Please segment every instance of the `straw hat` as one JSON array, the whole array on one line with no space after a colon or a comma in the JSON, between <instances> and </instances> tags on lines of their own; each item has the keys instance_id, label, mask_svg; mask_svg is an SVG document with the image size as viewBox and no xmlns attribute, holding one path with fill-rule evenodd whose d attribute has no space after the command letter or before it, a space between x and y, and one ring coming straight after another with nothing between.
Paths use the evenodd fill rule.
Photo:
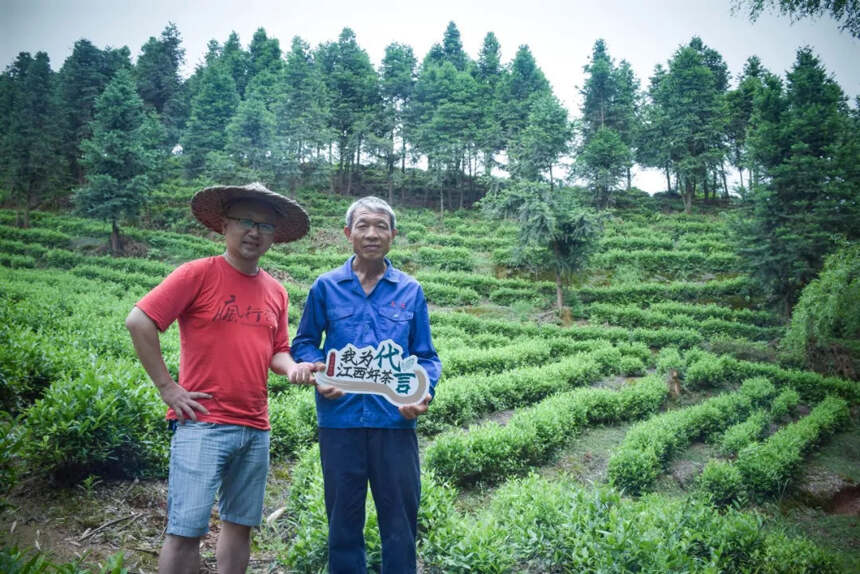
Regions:
<instances>
[{"instance_id":1,"label":"straw hat","mask_svg":"<svg viewBox=\"0 0 860 574\"><path fill-rule=\"evenodd\" d=\"M304 236L309 231L309 217L303 208L296 202L266 188L262 183L255 182L244 186L217 186L205 188L194 195L191 201L191 209L194 216L206 227L218 233L223 233L223 218L226 209L232 202L242 199L260 200L270 205L278 216L273 241L282 243L294 241Z\"/></svg>"}]
</instances>

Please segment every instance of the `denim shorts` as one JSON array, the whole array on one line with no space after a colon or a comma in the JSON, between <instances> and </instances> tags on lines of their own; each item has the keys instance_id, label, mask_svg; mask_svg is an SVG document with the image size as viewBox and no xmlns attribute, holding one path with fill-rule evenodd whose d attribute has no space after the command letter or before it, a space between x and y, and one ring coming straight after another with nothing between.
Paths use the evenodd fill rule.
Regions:
<instances>
[{"instance_id":1,"label":"denim shorts","mask_svg":"<svg viewBox=\"0 0 860 574\"><path fill-rule=\"evenodd\" d=\"M168 488L168 534L194 538L205 535L208 530L210 514L217 492L221 520L247 526L259 526L262 519L262 507L269 463L269 432L244 426L185 420L184 424L177 424L171 442Z\"/></svg>"}]
</instances>

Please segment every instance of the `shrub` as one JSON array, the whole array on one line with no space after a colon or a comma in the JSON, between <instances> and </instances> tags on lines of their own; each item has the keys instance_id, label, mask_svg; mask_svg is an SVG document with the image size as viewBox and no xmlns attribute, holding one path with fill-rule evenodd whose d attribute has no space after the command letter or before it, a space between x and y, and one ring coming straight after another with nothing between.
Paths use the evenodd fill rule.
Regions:
<instances>
[{"instance_id":1,"label":"shrub","mask_svg":"<svg viewBox=\"0 0 860 574\"><path fill-rule=\"evenodd\" d=\"M427 301L436 305L447 306L473 305L479 301L479 296L477 292L471 288L427 282L422 285Z\"/></svg>"},{"instance_id":2,"label":"shrub","mask_svg":"<svg viewBox=\"0 0 860 574\"><path fill-rule=\"evenodd\" d=\"M694 439L709 437L734 423L753 407L771 398L763 393L764 386L761 381L752 380L744 383L738 391L719 395L692 406L660 414L633 426L627 433L622 443L610 458L608 467L610 484L637 495L652 482L674 453L685 447Z\"/></svg>"},{"instance_id":3,"label":"shrub","mask_svg":"<svg viewBox=\"0 0 860 574\"><path fill-rule=\"evenodd\" d=\"M630 377L643 375L645 372L645 366L640 358L628 355L622 357L619 363L619 370L622 375Z\"/></svg>"},{"instance_id":4,"label":"shrub","mask_svg":"<svg viewBox=\"0 0 860 574\"><path fill-rule=\"evenodd\" d=\"M724 453L734 455L744 447L758 440L762 435L770 419L765 411L756 411L749 416L745 421L735 424L728 428L722 436L719 442L721 449Z\"/></svg>"},{"instance_id":5,"label":"shrub","mask_svg":"<svg viewBox=\"0 0 860 574\"><path fill-rule=\"evenodd\" d=\"M739 452L736 463L743 477L747 489L759 499L779 492L785 487L799 465L804 455L824 437L832 433L848 419L848 405L843 399L827 397L813 409L808 416L779 430L763 443L752 443Z\"/></svg>"},{"instance_id":6,"label":"shrub","mask_svg":"<svg viewBox=\"0 0 860 574\"><path fill-rule=\"evenodd\" d=\"M742 496L744 490L743 479L739 470L731 463L717 459L713 459L708 462L697 480L697 487L704 492L713 505L723 507L732 504Z\"/></svg>"},{"instance_id":7,"label":"shrub","mask_svg":"<svg viewBox=\"0 0 860 574\"><path fill-rule=\"evenodd\" d=\"M680 375L683 365L683 361L677 348L673 346L669 346L661 349L657 355L656 364L657 372L662 375L666 375L672 371L677 371Z\"/></svg>"},{"instance_id":8,"label":"shrub","mask_svg":"<svg viewBox=\"0 0 860 574\"><path fill-rule=\"evenodd\" d=\"M161 473L165 468L168 438L164 421L164 407L156 390L136 363L125 360L114 360L109 362L98 361L86 368L76 377L66 377L54 382L40 399L26 410L24 422L24 455L32 470L63 482L75 482L89 475L112 477L135 477Z\"/></svg>"},{"instance_id":9,"label":"shrub","mask_svg":"<svg viewBox=\"0 0 860 574\"><path fill-rule=\"evenodd\" d=\"M827 257L820 275L806 286L792 313L791 322L782 344L788 353L799 363L809 368L844 376L855 370L850 363L860 364L860 353L851 353L851 346L845 346L842 341L860 339L860 245L855 244L843 248Z\"/></svg>"},{"instance_id":10,"label":"shrub","mask_svg":"<svg viewBox=\"0 0 860 574\"><path fill-rule=\"evenodd\" d=\"M494 422L470 428L468 433L458 429L441 435L425 452L426 464L440 477L449 479L458 484L470 484L477 481L494 482L523 473L532 466L546 462L580 429L587 424L598 424L632 418L656 410L662 403L667 391L665 385L657 378L653 377L619 391L605 389L583 388L551 396L533 407L517 411L504 428ZM639 408L627 408L634 403Z\"/></svg>"},{"instance_id":11,"label":"shrub","mask_svg":"<svg viewBox=\"0 0 860 574\"><path fill-rule=\"evenodd\" d=\"M799 403L800 399L799 394L793 389L785 389L771 402L771 417L775 420L779 420L787 415L792 414Z\"/></svg>"},{"instance_id":12,"label":"shrub","mask_svg":"<svg viewBox=\"0 0 860 574\"><path fill-rule=\"evenodd\" d=\"M291 388L287 392L272 394L269 399L269 416L271 428L270 439L270 449L272 457L279 458L288 456L304 449L316 440L318 432L314 394L310 388Z\"/></svg>"}]
</instances>

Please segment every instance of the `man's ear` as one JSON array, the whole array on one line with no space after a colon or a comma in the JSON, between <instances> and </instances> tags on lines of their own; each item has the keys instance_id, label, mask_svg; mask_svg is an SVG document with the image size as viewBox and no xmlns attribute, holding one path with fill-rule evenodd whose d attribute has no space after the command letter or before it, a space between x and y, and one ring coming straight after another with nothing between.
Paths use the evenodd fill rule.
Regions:
<instances>
[{"instance_id":1,"label":"man's ear","mask_svg":"<svg viewBox=\"0 0 860 574\"><path fill-rule=\"evenodd\" d=\"M349 240L351 236L351 229L347 226L345 226L344 229L344 233L345 237Z\"/></svg>"}]
</instances>

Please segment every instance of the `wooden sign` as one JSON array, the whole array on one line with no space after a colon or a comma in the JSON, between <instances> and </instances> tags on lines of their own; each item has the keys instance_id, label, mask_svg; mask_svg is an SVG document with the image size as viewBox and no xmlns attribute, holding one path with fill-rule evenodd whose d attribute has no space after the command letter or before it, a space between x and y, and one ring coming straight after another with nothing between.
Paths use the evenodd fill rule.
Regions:
<instances>
[{"instance_id":1,"label":"wooden sign","mask_svg":"<svg viewBox=\"0 0 860 574\"><path fill-rule=\"evenodd\" d=\"M352 393L380 395L396 406L419 404L429 393L429 380L426 371L419 365L415 356L404 358L402 348L391 340L386 338L376 348L369 346L360 349L350 344L339 350L331 350L328 354L325 371L314 373L317 382L333 386Z\"/></svg>"}]
</instances>

